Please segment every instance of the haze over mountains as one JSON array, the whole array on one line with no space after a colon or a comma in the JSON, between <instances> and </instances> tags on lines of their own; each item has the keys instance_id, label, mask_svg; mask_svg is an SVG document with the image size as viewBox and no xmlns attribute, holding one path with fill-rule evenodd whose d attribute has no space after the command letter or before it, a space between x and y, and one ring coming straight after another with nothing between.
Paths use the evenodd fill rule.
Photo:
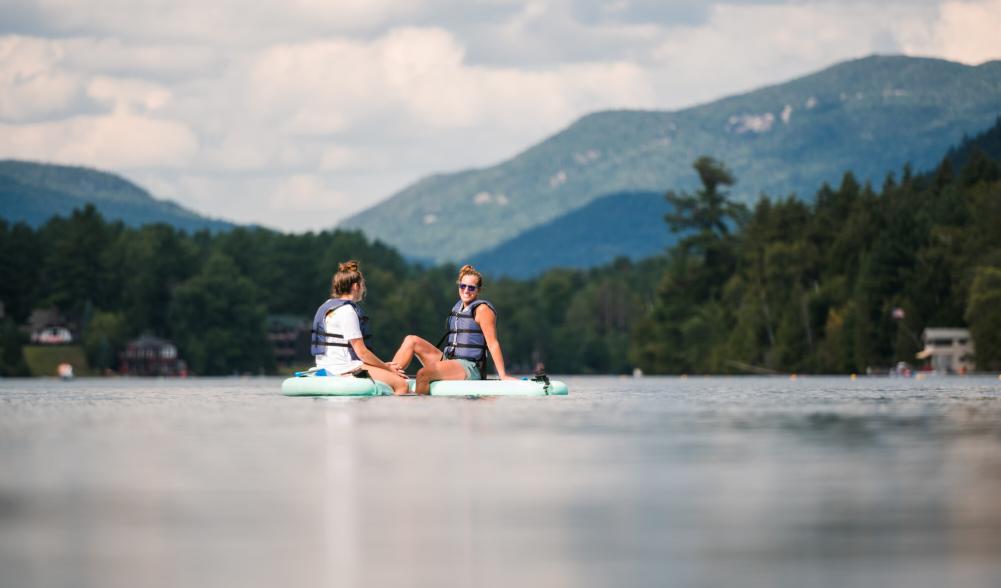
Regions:
<instances>
[{"instance_id":1,"label":"haze over mountains","mask_svg":"<svg viewBox=\"0 0 1001 588\"><path fill-rule=\"evenodd\" d=\"M991 125L1001 112L1001 61L971 66L935 59L894 56L875 56L840 64L796 80L679 111L611 111L587 115L564 130L497 166L427 177L339 225L344 228L356 228L413 256L436 261L497 260L497 252L518 250L518 236L583 208L600 197L622 192L664 192L669 189L692 189L698 180L690 165L699 155L710 155L724 162L739 179L731 194L748 204L764 193L777 198L793 193L808 200L824 182L838 182L845 171L853 171L859 179L881 182L888 172L898 171L908 161L917 171L934 165L951 146ZM598 234L602 224L601 215L590 215L596 225L582 234ZM508 273L524 273L514 266Z\"/></svg>"}]
</instances>

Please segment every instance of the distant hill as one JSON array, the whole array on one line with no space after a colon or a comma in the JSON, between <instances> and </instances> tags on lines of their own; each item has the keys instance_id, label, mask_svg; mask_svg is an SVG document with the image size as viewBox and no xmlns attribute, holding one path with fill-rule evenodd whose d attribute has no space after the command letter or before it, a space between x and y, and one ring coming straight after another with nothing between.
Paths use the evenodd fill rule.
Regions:
<instances>
[{"instance_id":1,"label":"distant hill","mask_svg":"<svg viewBox=\"0 0 1001 588\"><path fill-rule=\"evenodd\" d=\"M669 189L692 189L698 181L690 166L699 155L708 154L724 162L738 179L732 195L751 203L763 192L776 197L794 193L809 199L823 182L836 183L847 169L863 180L881 181L888 171L897 171L908 161L918 170L933 166L960 138L991 126L1001 110L1001 62L995 61L973 67L941 60L895 56L877 56L842 63L803 78L680 111L607 111L585 116L570 127L496 166L425 178L340 224L346 228L357 228L417 258L459 261L484 255L488 259L523 232L546 224L605 195L629 191L662 193Z\"/></svg>"},{"instance_id":2,"label":"distant hill","mask_svg":"<svg viewBox=\"0 0 1001 588\"><path fill-rule=\"evenodd\" d=\"M676 243L683 236L670 232L664 218L670 207L662 193L649 192L615 194L601 197L582 207L552 221L526 231L496 247L473 256L470 261L490 275L520 278L532 278L552 267L587 268L604 265L619 257L626 257L635 260L659 254ZM964 141L944 153L956 170L963 168L976 151L991 159L1001 163L1001 116L992 127ZM926 170L922 176L929 179L935 175L934 170Z\"/></svg>"},{"instance_id":3,"label":"distant hill","mask_svg":"<svg viewBox=\"0 0 1001 588\"><path fill-rule=\"evenodd\" d=\"M664 218L670 208L661 192L628 192L601 197L580 208L554 220L531 229L491 249L475 255L469 260L480 270L490 275L523 278L533 277L552 267L585 268L608 263L619 257L626 257L637 260L662 253L679 239L678 235L670 232Z\"/></svg>"},{"instance_id":4,"label":"distant hill","mask_svg":"<svg viewBox=\"0 0 1001 588\"><path fill-rule=\"evenodd\" d=\"M997 161L1001 161L1001 114L993 126L971 138L966 138L963 142L948 151L945 157L949 159L955 168L961 168L968 162L974 152L978 151Z\"/></svg>"},{"instance_id":5,"label":"distant hill","mask_svg":"<svg viewBox=\"0 0 1001 588\"><path fill-rule=\"evenodd\" d=\"M146 190L114 174L86 168L11 160L1 160L0 165L0 217L12 222L23 221L32 226L39 226L55 215L67 215L75 208L81 208L88 202L93 203L105 218L122 221L131 227L154 223L166 223L183 230L194 231L202 229L225 230L232 228L233 224L203 217L170 201L155 199Z\"/></svg>"}]
</instances>

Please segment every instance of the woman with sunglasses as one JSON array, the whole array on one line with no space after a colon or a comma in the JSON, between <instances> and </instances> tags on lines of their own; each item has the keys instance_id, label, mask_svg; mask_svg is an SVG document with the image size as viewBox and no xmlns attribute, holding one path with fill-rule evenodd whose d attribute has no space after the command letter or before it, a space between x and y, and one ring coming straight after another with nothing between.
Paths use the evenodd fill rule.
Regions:
<instances>
[{"instance_id":1,"label":"woman with sunglasses","mask_svg":"<svg viewBox=\"0 0 1001 588\"><path fill-rule=\"evenodd\" d=\"M416 355L424 366L416 373L416 394L429 394L431 382L441 380L472 380L485 379L486 358L488 350L500 379L511 380L516 379L507 375L501 348L496 335L496 311L490 302L478 299L482 284L482 275L470 265L466 265L460 270L457 283L459 299L453 308L447 320L448 330L442 340L446 345L443 352L426 340L414 335L407 336L391 362L404 370Z\"/></svg>"}]
</instances>

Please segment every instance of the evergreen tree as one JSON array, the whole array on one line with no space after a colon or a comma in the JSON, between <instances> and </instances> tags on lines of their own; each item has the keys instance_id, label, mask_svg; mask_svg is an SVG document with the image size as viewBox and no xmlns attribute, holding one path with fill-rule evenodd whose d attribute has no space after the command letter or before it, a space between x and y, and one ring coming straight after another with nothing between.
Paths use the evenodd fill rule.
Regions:
<instances>
[{"instance_id":1,"label":"evergreen tree","mask_svg":"<svg viewBox=\"0 0 1001 588\"><path fill-rule=\"evenodd\" d=\"M664 216L672 232L689 234L679 242L679 247L686 252L702 256L705 266L716 277L727 272L729 260L730 229L739 226L747 217L747 209L741 204L729 200L728 195L721 187L734 185L735 179L723 164L707 156L701 156L693 164L703 186L695 193L669 191L665 196L673 211Z\"/></svg>"},{"instance_id":2,"label":"evergreen tree","mask_svg":"<svg viewBox=\"0 0 1001 588\"><path fill-rule=\"evenodd\" d=\"M176 288L168 313L172 335L177 342L182 357L186 359L194 372L201 375L221 375L235 373L258 373L272 370L275 365L266 339L265 308L260 302L261 294L253 282L241 274L233 260L221 253L215 253L205 262L202 271Z\"/></svg>"},{"instance_id":3,"label":"evergreen tree","mask_svg":"<svg viewBox=\"0 0 1001 588\"><path fill-rule=\"evenodd\" d=\"M123 313L96 311L83 333L83 342L89 365L99 372L117 369L119 353L124 350L129 334L128 322Z\"/></svg>"},{"instance_id":4,"label":"evergreen tree","mask_svg":"<svg viewBox=\"0 0 1001 588\"><path fill-rule=\"evenodd\" d=\"M39 256L45 251L37 233L24 223L18 223L12 226L0 218L0 299L4 306L4 314L13 318L15 322L22 322L29 316L34 302L39 296L40 276L43 265Z\"/></svg>"},{"instance_id":5,"label":"evergreen tree","mask_svg":"<svg viewBox=\"0 0 1001 588\"><path fill-rule=\"evenodd\" d=\"M115 290L113 307L122 308L128 325L141 326L141 330L160 336L165 336L169 330L167 315L174 289L198 269L197 251L191 242L180 232L167 225L157 224L122 233L108 248L107 256L109 271L119 273L118 282L123 286ZM130 334L139 334L136 329Z\"/></svg>"},{"instance_id":6,"label":"evergreen tree","mask_svg":"<svg viewBox=\"0 0 1001 588\"><path fill-rule=\"evenodd\" d=\"M974 340L976 365L979 370L1001 370L1001 268L991 267L980 267L977 272L971 288L965 316L968 323Z\"/></svg>"},{"instance_id":7,"label":"evergreen tree","mask_svg":"<svg viewBox=\"0 0 1001 588\"><path fill-rule=\"evenodd\" d=\"M47 304L51 304L75 317L79 317L88 301L93 302L105 299L112 288L103 256L104 252L114 233L122 229L121 224L107 225L92 203L82 209L74 210L69 218L55 218L41 228L40 237L46 245L46 253L39 288Z\"/></svg>"},{"instance_id":8,"label":"evergreen tree","mask_svg":"<svg viewBox=\"0 0 1001 588\"><path fill-rule=\"evenodd\" d=\"M30 375L29 370L24 360L22 347L23 341L15 323L9 318L0 321L0 377L22 377Z\"/></svg>"}]
</instances>

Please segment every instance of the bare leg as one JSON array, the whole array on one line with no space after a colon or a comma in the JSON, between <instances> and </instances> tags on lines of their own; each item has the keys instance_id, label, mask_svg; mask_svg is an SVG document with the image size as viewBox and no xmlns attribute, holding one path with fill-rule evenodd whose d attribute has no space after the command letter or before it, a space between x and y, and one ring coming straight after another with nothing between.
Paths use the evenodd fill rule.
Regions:
<instances>
[{"instance_id":1,"label":"bare leg","mask_svg":"<svg viewBox=\"0 0 1001 588\"><path fill-rule=\"evenodd\" d=\"M403 341L400 347L394 356L392 361L406 371L415 354L425 367L438 363L441 359L441 351L429 342L415 335L408 335Z\"/></svg>"},{"instance_id":2,"label":"bare leg","mask_svg":"<svg viewBox=\"0 0 1001 588\"><path fill-rule=\"evenodd\" d=\"M415 393L420 394L430 394L430 383L433 381L446 380L464 380L466 377L466 373L461 363L451 360L443 360L422 368L417 372Z\"/></svg>"},{"instance_id":3,"label":"bare leg","mask_svg":"<svg viewBox=\"0 0 1001 588\"><path fill-rule=\"evenodd\" d=\"M363 369L369 372L372 379L382 382L388 385L392 388L395 395L405 394L408 393L408 387L405 379L393 372L382 368L364 364Z\"/></svg>"}]
</instances>

